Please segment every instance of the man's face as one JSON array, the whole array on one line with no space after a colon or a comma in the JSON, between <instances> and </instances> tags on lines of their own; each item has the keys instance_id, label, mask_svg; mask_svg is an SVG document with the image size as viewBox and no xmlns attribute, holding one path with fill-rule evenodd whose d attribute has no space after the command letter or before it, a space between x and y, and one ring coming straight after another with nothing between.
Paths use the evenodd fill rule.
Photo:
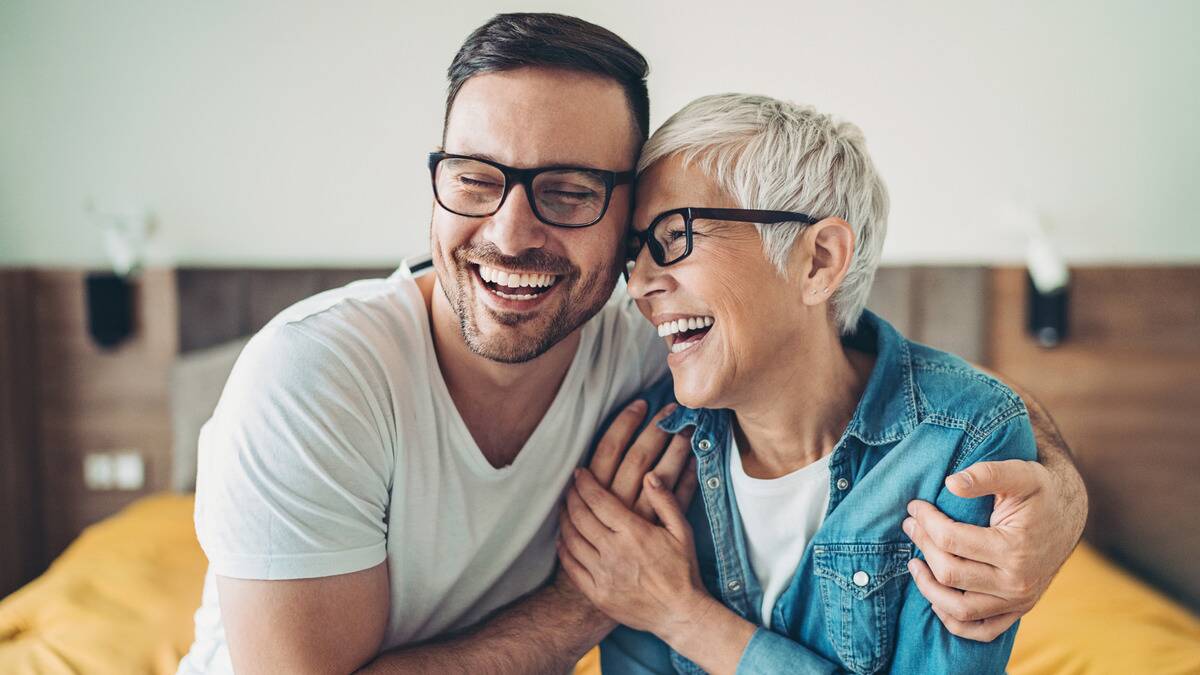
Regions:
<instances>
[{"instance_id":1,"label":"man's face","mask_svg":"<svg viewBox=\"0 0 1200 675\"><path fill-rule=\"evenodd\" d=\"M559 228L539 221L531 210L524 186L514 185L497 213L484 217L465 217L447 211L434 201L431 228L431 246L435 270L446 297L457 316L465 342L474 353L506 364L528 361L547 351L598 312L611 294L621 266L621 243L631 210L631 185L616 186L604 217L591 227ZM638 148L636 127L621 87L611 79L563 70L527 68L472 77L460 89L447 121L444 150L448 153L481 157L515 168L532 168L556 165L620 171L632 169Z\"/></svg>"}]
</instances>

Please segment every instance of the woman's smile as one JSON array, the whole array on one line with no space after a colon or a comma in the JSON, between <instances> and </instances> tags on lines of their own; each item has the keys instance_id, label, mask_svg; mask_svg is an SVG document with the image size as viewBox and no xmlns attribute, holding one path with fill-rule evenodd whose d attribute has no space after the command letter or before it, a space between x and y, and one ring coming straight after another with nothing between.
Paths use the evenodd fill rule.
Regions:
<instances>
[{"instance_id":1,"label":"woman's smile","mask_svg":"<svg viewBox=\"0 0 1200 675\"><path fill-rule=\"evenodd\" d=\"M671 355L680 354L697 346L702 342L711 330L715 322L713 316L699 315L665 315L655 318L654 322L657 327L658 334L665 339Z\"/></svg>"}]
</instances>

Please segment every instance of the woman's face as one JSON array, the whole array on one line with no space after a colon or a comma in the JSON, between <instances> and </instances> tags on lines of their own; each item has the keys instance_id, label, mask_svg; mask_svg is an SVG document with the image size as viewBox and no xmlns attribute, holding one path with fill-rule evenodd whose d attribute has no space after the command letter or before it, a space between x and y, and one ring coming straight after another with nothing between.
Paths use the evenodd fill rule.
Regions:
<instances>
[{"instance_id":1,"label":"woman's face","mask_svg":"<svg viewBox=\"0 0 1200 675\"><path fill-rule=\"evenodd\" d=\"M656 264L646 247L639 254L630 277L629 289L643 314L659 329L671 352L667 361L674 377L676 398L687 407L736 407L739 402L762 394L759 388L777 380L782 359L794 364L795 350L804 348L804 335L813 328L817 312L801 300L804 272L809 267L801 246L793 246L786 279L764 255L761 239L753 223L694 220L693 225L693 251L686 259L663 268ZM656 163L639 178L633 227L644 231L660 212L681 207L740 208L695 166L686 167L673 155Z\"/></svg>"}]
</instances>

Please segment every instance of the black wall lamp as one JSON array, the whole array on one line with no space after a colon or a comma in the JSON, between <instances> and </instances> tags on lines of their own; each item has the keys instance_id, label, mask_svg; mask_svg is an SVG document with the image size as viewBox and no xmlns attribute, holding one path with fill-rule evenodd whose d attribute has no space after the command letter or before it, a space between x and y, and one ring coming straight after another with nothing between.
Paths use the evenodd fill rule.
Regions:
<instances>
[{"instance_id":1,"label":"black wall lamp","mask_svg":"<svg viewBox=\"0 0 1200 675\"><path fill-rule=\"evenodd\" d=\"M1069 337L1069 318L1070 278L1069 269L1044 234L1038 233L1031 237L1028 250L1027 289L1027 330L1040 346L1048 349L1057 346Z\"/></svg>"},{"instance_id":2,"label":"black wall lamp","mask_svg":"<svg viewBox=\"0 0 1200 675\"><path fill-rule=\"evenodd\" d=\"M134 321L133 311L134 303L134 284L129 276L124 276L111 272L93 272L86 276L87 317L89 332L96 344L103 348L110 349L117 346L133 333Z\"/></svg>"},{"instance_id":3,"label":"black wall lamp","mask_svg":"<svg viewBox=\"0 0 1200 675\"><path fill-rule=\"evenodd\" d=\"M151 213L143 209L129 209L123 212L100 212L89 198L84 207L86 212L103 230L104 246L113 271L88 273L85 280L87 319L89 333L96 344L105 349L112 349L133 335L135 326L136 281L144 260L146 245L157 229L157 221Z\"/></svg>"}]
</instances>

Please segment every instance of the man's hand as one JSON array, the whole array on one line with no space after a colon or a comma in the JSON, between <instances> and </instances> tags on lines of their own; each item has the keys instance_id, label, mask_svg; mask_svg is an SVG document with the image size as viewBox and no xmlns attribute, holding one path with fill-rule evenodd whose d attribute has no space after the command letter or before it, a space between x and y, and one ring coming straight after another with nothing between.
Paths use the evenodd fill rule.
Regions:
<instances>
[{"instance_id":1,"label":"man's hand","mask_svg":"<svg viewBox=\"0 0 1200 675\"><path fill-rule=\"evenodd\" d=\"M634 440L634 435L645 418L648 408L644 400L638 399L629 404L614 420L599 442L589 466L590 473L597 483L612 492L624 505L651 522L657 522L654 510L642 488L644 478L650 473L674 491L675 498L686 508L694 494L698 484L690 447L690 434L671 435L657 427L676 407L673 403L663 407ZM566 596L586 600L566 574L558 574L554 585ZM565 507L560 514L560 532L574 534L575 530Z\"/></svg>"},{"instance_id":2,"label":"man's hand","mask_svg":"<svg viewBox=\"0 0 1200 675\"><path fill-rule=\"evenodd\" d=\"M663 407L645 427L635 441L633 437L647 413L647 403L639 398L628 405L613 422L598 444L588 469L599 484L608 489L626 505L647 520L655 520L654 511L642 490L643 479L647 473L652 473L676 492L676 496L685 511L697 486L690 445L690 431L673 436L659 428L658 424L675 410L676 405L672 403Z\"/></svg>"},{"instance_id":3,"label":"man's hand","mask_svg":"<svg viewBox=\"0 0 1200 675\"><path fill-rule=\"evenodd\" d=\"M611 617L635 629L652 632L710 673L733 673L757 628L724 606L707 592L702 582L691 529L677 496L654 472L647 473L643 483L646 502L662 525L656 525L635 513L601 485L585 470L579 470L568 494L569 521L574 527L564 530L557 545L562 568L593 603Z\"/></svg>"},{"instance_id":4,"label":"man's hand","mask_svg":"<svg viewBox=\"0 0 1200 675\"><path fill-rule=\"evenodd\" d=\"M958 636L979 641L992 641L1034 606L1078 541L1086 519L1086 496L1072 492L1082 491L1082 483L1062 479L1041 463L1016 460L997 462L980 462L946 479L946 486L953 494L966 498L996 495L989 528L954 522L930 503L914 499L907 508L911 516L902 523L905 531L925 555L926 561L915 559L908 564L914 580L948 630ZM1077 481L1079 475L1065 462Z\"/></svg>"},{"instance_id":5,"label":"man's hand","mask_svg":"<svg viewBox=\"0 0 1200 675\"><path fill-rule=\"evenodd\" d=\"M657 526L636 514L596 481L590 472L577 469L575 481L568 494L568 518L573 527L564 530L559 540L558 554L564 570L594 604L612 618L636 629L665 634L667 626L686 621L693 613L690 608L703 606L708 595L701 581L690 527L675 497L655 475L649 474L645 482L648 503L664 525Z\"/></svg>"}]
</instances>

